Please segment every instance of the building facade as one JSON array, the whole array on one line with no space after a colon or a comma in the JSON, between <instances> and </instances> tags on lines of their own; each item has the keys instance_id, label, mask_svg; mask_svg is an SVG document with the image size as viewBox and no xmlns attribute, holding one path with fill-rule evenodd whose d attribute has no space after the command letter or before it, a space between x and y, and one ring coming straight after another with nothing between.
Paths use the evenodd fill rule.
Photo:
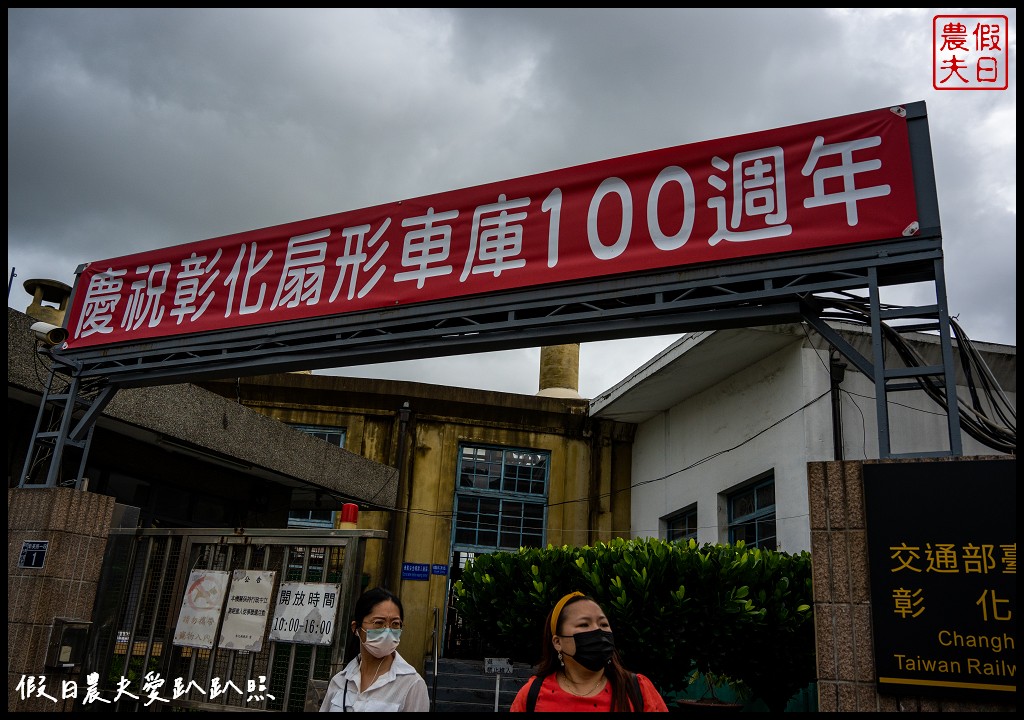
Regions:
<instances>
[{"instance_id":1,"label":"building facade","mask_svg":"<svg viewBox=\"0 0 1024 720\"><path fill-rule=\"evenodd\" d=\"M813 462L875 460L880 457L874 383L844 362L821 336L797 324L690 333L591 403L593 417L636 423L632 471L631 534L672 539L693 537L700 543L744 542L794 553L811 549L807 467ZM904 392L890 396L887 406L893 453L926 455L949 446L946 410L923 392ZM1016 405L1016 347L974 343L1012 410ZM960 350L955 350L963 428L972 416L972 397L977 397L983 412L998 424L999 418L977 375L966 377ZM938 338L929 334L910 333L907 340L924 362L938 362ZM858 325L847 323L834 325L844 338L864 355L871 357L870 335ZM984 444L962 429L963 456L1009 454Z\"/></svg>"},{"instance_id":2,"label":"building facade","mask_svg":"<svg viewBox=\"0 0 1024 720\"><path fill-rule=\"evenodd\" d=\"M412 632L403 633L403 651L415 662L432 651L433 632L443 639L442 655L469 651L459 647L449 593L464 564L477 553L565 544L580 545L629 535L632 424L589 418L587 401L566 390L531 396L406 382L371 380L322 375L282 374L201 383L205 387L285 423L344 434L346 449L398 470L398 498L394 508L372 502L360 504L359 527L385 530L390 534L386 557L366 570L401 595Z\"/></svg>"}]
</instances>

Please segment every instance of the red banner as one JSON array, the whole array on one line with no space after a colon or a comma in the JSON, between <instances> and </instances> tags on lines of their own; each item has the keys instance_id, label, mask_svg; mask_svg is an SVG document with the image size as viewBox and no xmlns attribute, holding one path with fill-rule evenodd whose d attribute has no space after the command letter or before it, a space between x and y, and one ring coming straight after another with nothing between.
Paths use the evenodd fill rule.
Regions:
<instances>
[{"instance_id":1,"label":"red banner","mask_svg":"<svg viewBox=\"0 0 1024 720\"><path fill-rule=\"evenodd\" d=\"M582 280L909 236L916 232L916 208L907 125L903 108L891 108L669 148L136 254L89 264L79 277L67 327L70 334L66 349L312 318Z\"/></svg>"}]
</instances>

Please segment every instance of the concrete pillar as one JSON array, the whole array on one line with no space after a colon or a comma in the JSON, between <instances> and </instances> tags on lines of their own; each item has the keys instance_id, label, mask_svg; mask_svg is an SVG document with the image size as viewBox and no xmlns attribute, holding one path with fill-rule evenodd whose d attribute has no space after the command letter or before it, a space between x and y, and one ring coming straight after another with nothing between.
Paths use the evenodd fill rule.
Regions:
<instances>
[{"instance_id":1,"label":"concrete pillar","mask_svg":"<svg viewBox=\"0 0 1024 720\"><path fill-rule=\"evenodd\" d=\"M579 359L580 347L578 343L541 347L539 382L539 390L537 396L581 399L578 391L579 383Z\"/></svg>"},{"instance_id":2,"label":"concrete pillar","mask_svg":"<svg viewBox=\"0 0 1024 720\"><path fill-rule=\"evenodd\" d=\"M67 488L8 489L8 711L72 712L75 700L62 698L62 680L78 681L80 698L85 690L77 671L92 672L95 668L75 668L75 674L45 667L47 649L55 617L91 621L96 593L115 505L113 497ZM48 543L42 567L20 567L21 553L25 541ZM45 677L45 694L57 698L55 702L34 693L24 700L17 684L25 676Z\"/></svg>"}]
</instances>

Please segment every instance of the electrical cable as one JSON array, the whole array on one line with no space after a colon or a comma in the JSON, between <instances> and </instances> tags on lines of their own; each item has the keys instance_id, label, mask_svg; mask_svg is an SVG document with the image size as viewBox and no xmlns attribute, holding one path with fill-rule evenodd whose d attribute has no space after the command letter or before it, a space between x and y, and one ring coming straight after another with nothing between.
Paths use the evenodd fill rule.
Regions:
<instances>
[{"instance_id":1,"label":"electrical cable","mask_svg":"<svg viewBox=\"0 0 1024 720\"><path fill-rule=\"evenodd\" d=\"M1011 454L1016 454L1016 433L1015 412L983 358L954 318L949 321L959 352L970 402L957 395L962 430L977 441L993 449ZM836 320L865 325L870 325L870 314L867 299L846 294L846 301L832 300L834 307L820 314L823 319ZM897 354L907 368L925 367L929 364L897 329L882 321L881 327L884 338ZM944 385L930 376L921 375L914 378L922 390L948 414L949 406ZM886 311L895 306L882 306ZM989 417L994 412L998 418Z\"/></svg>"}]
</instances>

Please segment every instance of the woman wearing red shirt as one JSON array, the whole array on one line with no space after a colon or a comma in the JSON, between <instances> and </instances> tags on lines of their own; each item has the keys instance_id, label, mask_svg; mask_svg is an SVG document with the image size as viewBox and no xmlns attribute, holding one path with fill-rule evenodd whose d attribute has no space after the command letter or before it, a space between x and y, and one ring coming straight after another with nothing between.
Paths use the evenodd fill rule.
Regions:
<instances>
[{"instance_id":1,"label":"woman wearing red shirt","mask_svg":"<svg viewBox=\"0 0 1024 720\"><path fill-rule=\"evenodd\" d=\"M510 708L511 712L537 711L542 712L625 711L668 712L666 704L649 679L642 675L632 673L623 667L616 650L608 618L597 602L579 592L573 592L560 599L545 620L542 654L536 673L520 690Z\"/></svg>"}]
</instances>

